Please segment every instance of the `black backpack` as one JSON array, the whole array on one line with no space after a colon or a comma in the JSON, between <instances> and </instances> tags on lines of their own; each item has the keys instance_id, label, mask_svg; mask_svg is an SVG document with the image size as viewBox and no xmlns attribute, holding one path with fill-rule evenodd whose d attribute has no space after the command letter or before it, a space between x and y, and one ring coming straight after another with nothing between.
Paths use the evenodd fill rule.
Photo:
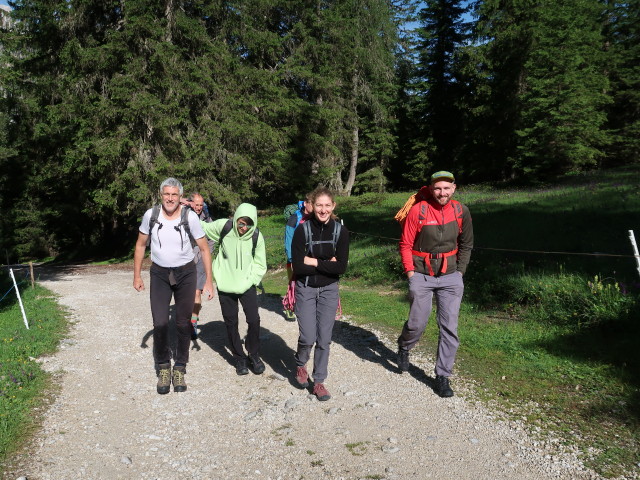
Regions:
<instances>
[{"instance_id":1,"label":"black backpack","mask_svg":"<svg viewBox=\"0 0 640 480\"><path fill-rule=\"evenodd\" d=\"M192 236L189 225L188 218L189 209L183 206L181 212L180 221L178 225L173 228L179 232L182 240L182 231L180 228L181 226L189 237L192 248L196 246L197 242ZM162 228L163 224L158 221L161 209L161 205L155 205L154 204L149 222L149 236L147 244L150 244L153 226L158 223L158 231Z\"/></svg>"},{"instance_id":2,"label":"black backpack","mask_svg":"<svg viewBox=\"0 0 640 480\"><path fill-rule=\"evenodd\" d=\"M305 235L305 244L307 247L307 253L313 255L313 246L316 245L326 243L330 243L333 245L334 255L335 255L337 243L340 236L342 225L338 221L334 221L334 228L331 240L319 241L311 241L311 226L310 221L305 221L302 225Z\"/></svg>"},{"instance_id":3,"label":"black backpack","mask_svg":"<svg viewBox=\"0 0 640 480\"><path fill-rule=\"evenodd\" d=\"M341 232L342 226L340 222L334 220L334 227L332 236L332 240L316 241L312 241L311 225L311 221L306 221L301 224L304 231L305 237L305 244L307 248L307 254L313 256L313 246L316 245L326 243L331 243L333 246L334 255L335 255L337 243ZM309 276L306 276L305 283L305 287L308 284Z\"/></svg>"}]
</instances>

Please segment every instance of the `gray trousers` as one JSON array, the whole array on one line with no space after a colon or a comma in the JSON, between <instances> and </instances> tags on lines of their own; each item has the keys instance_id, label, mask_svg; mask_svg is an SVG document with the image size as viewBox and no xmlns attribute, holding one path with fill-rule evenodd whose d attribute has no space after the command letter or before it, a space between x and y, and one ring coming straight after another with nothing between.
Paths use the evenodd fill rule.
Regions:
<instances>
[{"instance_id":1,"label":"gray trousers","mask_svg":"<svg viewBox=\"0 0 640 480\"><path fill-rule=\"evenodd\" d=\"M311 349L315 343L314 356L314 366L312 376L315 383L323 383L327 377L330 347L337 308L338 308L339 290L337 282L324 287L317 288L306 286L301 281L297 281L295 288L295 312L300 332L298 341L297 352L295 356L297 366L305 366L310 357Z\"/></svg>"},{"instance_id":2,"label":"gray trousers","mask_svg":"<svg viewBox=\"0 0 640 480\"><path fill-rule=\"evenodd\" d=\"M410 308L409 317L398 340L399 347L404 350L409 350L415 346L425 329L432 309L433 296L435 295L437 311L436 317L439 330L439 336L435 374L447 377L451 376L459 342L457 331L459 311L464 289L463 276L458 272L440 276L430 276L416 272L409 280L409 290Z\"/></svg>"}]
</instances>

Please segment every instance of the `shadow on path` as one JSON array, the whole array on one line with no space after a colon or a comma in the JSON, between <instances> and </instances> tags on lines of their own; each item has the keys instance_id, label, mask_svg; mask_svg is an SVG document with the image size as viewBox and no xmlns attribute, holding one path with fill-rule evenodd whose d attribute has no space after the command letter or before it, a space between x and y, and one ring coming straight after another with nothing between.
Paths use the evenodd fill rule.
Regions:
<instances>
[{"instance_id":1,"label":"shadow on path","mask_svg":"<svg viewBox=\"0 0 640 480\"><path fill-rule=\"evenodd\" d=\"M376 334L360 326L337 320L334 329L333 341L343 346L343 348L352 352L358 357L364 360L378 364L382 367L389 371L401 375L397 365L397 352L390 349L380 340ZM423 370L411 364L409 369L408 374L431 389L435 391L435 378L429 375Z\"/></svg>"}]
</instances>

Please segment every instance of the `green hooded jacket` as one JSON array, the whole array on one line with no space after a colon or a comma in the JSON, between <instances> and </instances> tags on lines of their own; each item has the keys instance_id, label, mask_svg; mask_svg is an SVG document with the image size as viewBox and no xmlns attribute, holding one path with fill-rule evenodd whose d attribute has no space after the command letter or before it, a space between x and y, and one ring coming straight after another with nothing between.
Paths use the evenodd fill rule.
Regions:
<instances>
[{"instance_id":1,"label":"green hooded jacket","mask_svg":"<svg viewBox=\"0 0 640 480\"><path fill-rule=\"evenodd\" d=\"M252 255L253 245L252 237L257 225L257 210L255 206L247 203L243 203L236 209L233 219L233 228L224 238L212 263L214 277L218 290L228 293L243 294L253 286L258 286L267 270L265 244L263 236L259 233L254 256ZM224 218L209 223L201 222L202 227L207 237L217 243L221 233L228 219ZM237 220L242 217L248 217L253 221L253 225L240 237L237 228Z\"/></svg>"}]
</instances>

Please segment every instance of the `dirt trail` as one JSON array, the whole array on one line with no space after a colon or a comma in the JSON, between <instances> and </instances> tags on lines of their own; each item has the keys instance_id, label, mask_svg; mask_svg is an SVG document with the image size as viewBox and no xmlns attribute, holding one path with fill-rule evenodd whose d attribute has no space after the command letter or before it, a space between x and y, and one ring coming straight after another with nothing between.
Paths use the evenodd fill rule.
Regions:
<instances>
[{"instance_id":1,"label":"dirt trail","mask_svg":"<svg viewBox=\"0 0 640 480\"><path fill-rule=\"evenodd\" d=\"M452 382L457 395L451 399L439 399L431 389L432 360L413 357L410 374L396 374L394 344L368 329L337 322L326 384L334 398L323 403L291 383L298 326L282 318L279 297L261 296L262 354L268 370L262 375L237 376L232 365L217 298L203 306L201 339L192 350L187 373L188 392L163 395L156 394L148 292L138 293L132 287L132 274L129 270L93 269L49 275L41 283L60 296L60 303L68 308L74 324L70 339L64 341L58 354L42 361L47 370L58 373L62 389L47 414L29 452L19 458L3 478L54 479L299 479L303 478L368 479L586 479L599 477L585 470L571 453L560 454L529 438L517 423L503 423L482 407L465 399L461 379Z\"/></svg>"}]
</instances>

